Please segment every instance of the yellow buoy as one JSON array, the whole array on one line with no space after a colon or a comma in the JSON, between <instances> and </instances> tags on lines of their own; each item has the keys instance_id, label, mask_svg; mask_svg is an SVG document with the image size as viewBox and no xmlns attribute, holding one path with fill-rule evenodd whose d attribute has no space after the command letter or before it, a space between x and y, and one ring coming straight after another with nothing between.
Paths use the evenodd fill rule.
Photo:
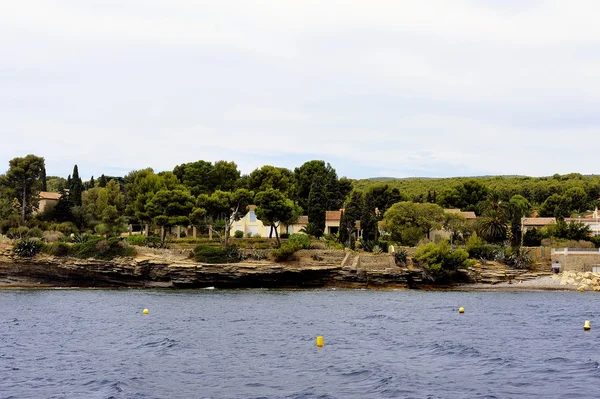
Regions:
<instances>
[{"instance_id":1,"label":"yellow buoy","mask_svg":"<svg viewBox=\"0 0 600 399\"><path fill-rule=\"evenodd\" d=\"M586 320L583 327L585 331L586 330L587 331L591 329L590 322L589 320Z\"/></svg>"},{"instance_id":2,"label":"yellow buoy","mask_svg":"<svg viewBox=\"0 0 600 399\"><path fill-rule=\"evenodd\" d=\"M145 314L149 314L149 310L148 309L144 309L142 313Z\"/></svg>"},{"instance_id":3,"label":"yellow buoy","mask_svg":"<svg viewBox=\"0 0 600 399\"><path fill-rule=\"evenodd\" d=\"M460 307L458 311L460 313L464 313L464 308L462 307Z\"/></svg>"},{"instance_id":4,"label":"yellow buoy","mask_svg":"<svg viewBox=\"0 0 600 399\"><path fill-rule=\"evenodd\" d=\"M316 343L317 347L323 347L324 345L324 341L322 336L317 336L316 339Z\"/></svg>"}]
</instances>

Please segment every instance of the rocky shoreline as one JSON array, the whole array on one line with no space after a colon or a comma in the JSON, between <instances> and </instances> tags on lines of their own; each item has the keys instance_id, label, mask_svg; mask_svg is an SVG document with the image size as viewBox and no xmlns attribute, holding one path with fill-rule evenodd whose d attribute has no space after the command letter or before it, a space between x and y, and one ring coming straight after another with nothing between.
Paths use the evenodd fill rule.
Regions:
<instances>
[{"instance_id":1,"label":"rocky shoreline","mask_svg":"<svg viewBox=\"0 0 600 399\"><path fill-rule=\"evenodd\" d=\"M404 289L497 290L513 291L522 290L576 290L580 285L562 283L548 271L532 272L510 269L497 263L480 264L467 271L461 271L458 280L463 282L449 286L434 285L424 277L422 270L411 265L406 267L396 265L391 255L360 254L342 250L299 251L296 261L281 263L266 261L249 261L233 264L202 264L191 260L185 250L159 250L141 249L135 258L120 258L109 261L46 256L41 254L31 258L18 258L8 250L0 252L0 288L47 288L51 287L68 288L204 288L208 287L225 288L337 288Z\"/></svg>"}]
</instances>

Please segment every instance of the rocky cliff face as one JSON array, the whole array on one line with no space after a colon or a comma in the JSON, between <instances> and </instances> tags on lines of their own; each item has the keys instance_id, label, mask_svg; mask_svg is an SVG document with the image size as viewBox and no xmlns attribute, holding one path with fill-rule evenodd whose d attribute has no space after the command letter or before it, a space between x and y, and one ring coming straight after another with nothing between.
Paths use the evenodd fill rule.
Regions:
<instances>
[{"instance_id":1,"label":"rocky cliff face","mask_svg":"<svg viewBox=\"0 0 600 399\"><path fill-rule=\"evenodd\" d=\"M212 286L222 288L306 288L335 286L352 288L373 287L415 288L422 280L420 271L396 266L391 255L359 255L342 251L300 251L297 261L285 263L275 263L266 261L246 262L234 264L200 264L181 257L173 259L159 254L105 261L89 259L59 258L41 255L28 259L18 258L7 251L0 254L0 286L66 286L89 287L158 287L191 288Z\"/></svg>"}]
</instances>

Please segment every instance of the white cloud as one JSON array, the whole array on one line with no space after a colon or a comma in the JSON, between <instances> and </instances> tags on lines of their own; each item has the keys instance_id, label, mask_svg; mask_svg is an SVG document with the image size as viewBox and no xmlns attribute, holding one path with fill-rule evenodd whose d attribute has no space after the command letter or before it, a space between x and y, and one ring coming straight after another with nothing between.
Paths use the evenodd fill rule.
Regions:
<instances>
[{"instance_id":1,"label":"white cloud","mask_svg":"<svg viewBox=\"0 0 600 399\"><path fill-rule=\"evenodd\" d=\"M57 169L48 173L66 175L76 162L84 175L144 168L168 169L184 161L234 159L245 173L268 162L281 162L281 166L292 167L315 156L339 164L338 174L359 177L392 173L397 176L427 175L512 174L546 175L566 172L597 173L591 154L581 150L599 134L600 120L596 115L600 100L600 26L596 22L600 4L593 1L394 1L390 0L222 1L150 0L142 1L38 1L0 2L0 53L0 116L7 141L0 149L0 162L6 165L10 158L33 152L43 156Z\"/></svg>"}]
</instances>

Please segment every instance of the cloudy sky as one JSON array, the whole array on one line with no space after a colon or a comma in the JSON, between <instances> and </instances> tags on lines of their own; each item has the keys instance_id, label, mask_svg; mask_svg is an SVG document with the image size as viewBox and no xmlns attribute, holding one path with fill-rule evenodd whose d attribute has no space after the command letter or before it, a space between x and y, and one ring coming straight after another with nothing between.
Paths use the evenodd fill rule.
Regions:
<instances>
[{"instance_id":1,"label":"cloudy sky","mask_svg":"<svg viewBox=\"0 0 600 399\"><path fill-rule=\"evenodd\" d=\"M0 173L7 169L9 159L31 153L45 157L49 175L67 176L76 162L83 177L122 174L149 166L158 171L196 160L234 160L245 174L265 164L293 168L310 159L326 159L343 175L353 178L380 176L407 177L421 176L438 177L492 174L550 175L556 173L599 173L600 111L600 2L577 0L412 0L221 0L217 1L167 0L22 0L0 2Z\"/></svg>"}]
</instances>

